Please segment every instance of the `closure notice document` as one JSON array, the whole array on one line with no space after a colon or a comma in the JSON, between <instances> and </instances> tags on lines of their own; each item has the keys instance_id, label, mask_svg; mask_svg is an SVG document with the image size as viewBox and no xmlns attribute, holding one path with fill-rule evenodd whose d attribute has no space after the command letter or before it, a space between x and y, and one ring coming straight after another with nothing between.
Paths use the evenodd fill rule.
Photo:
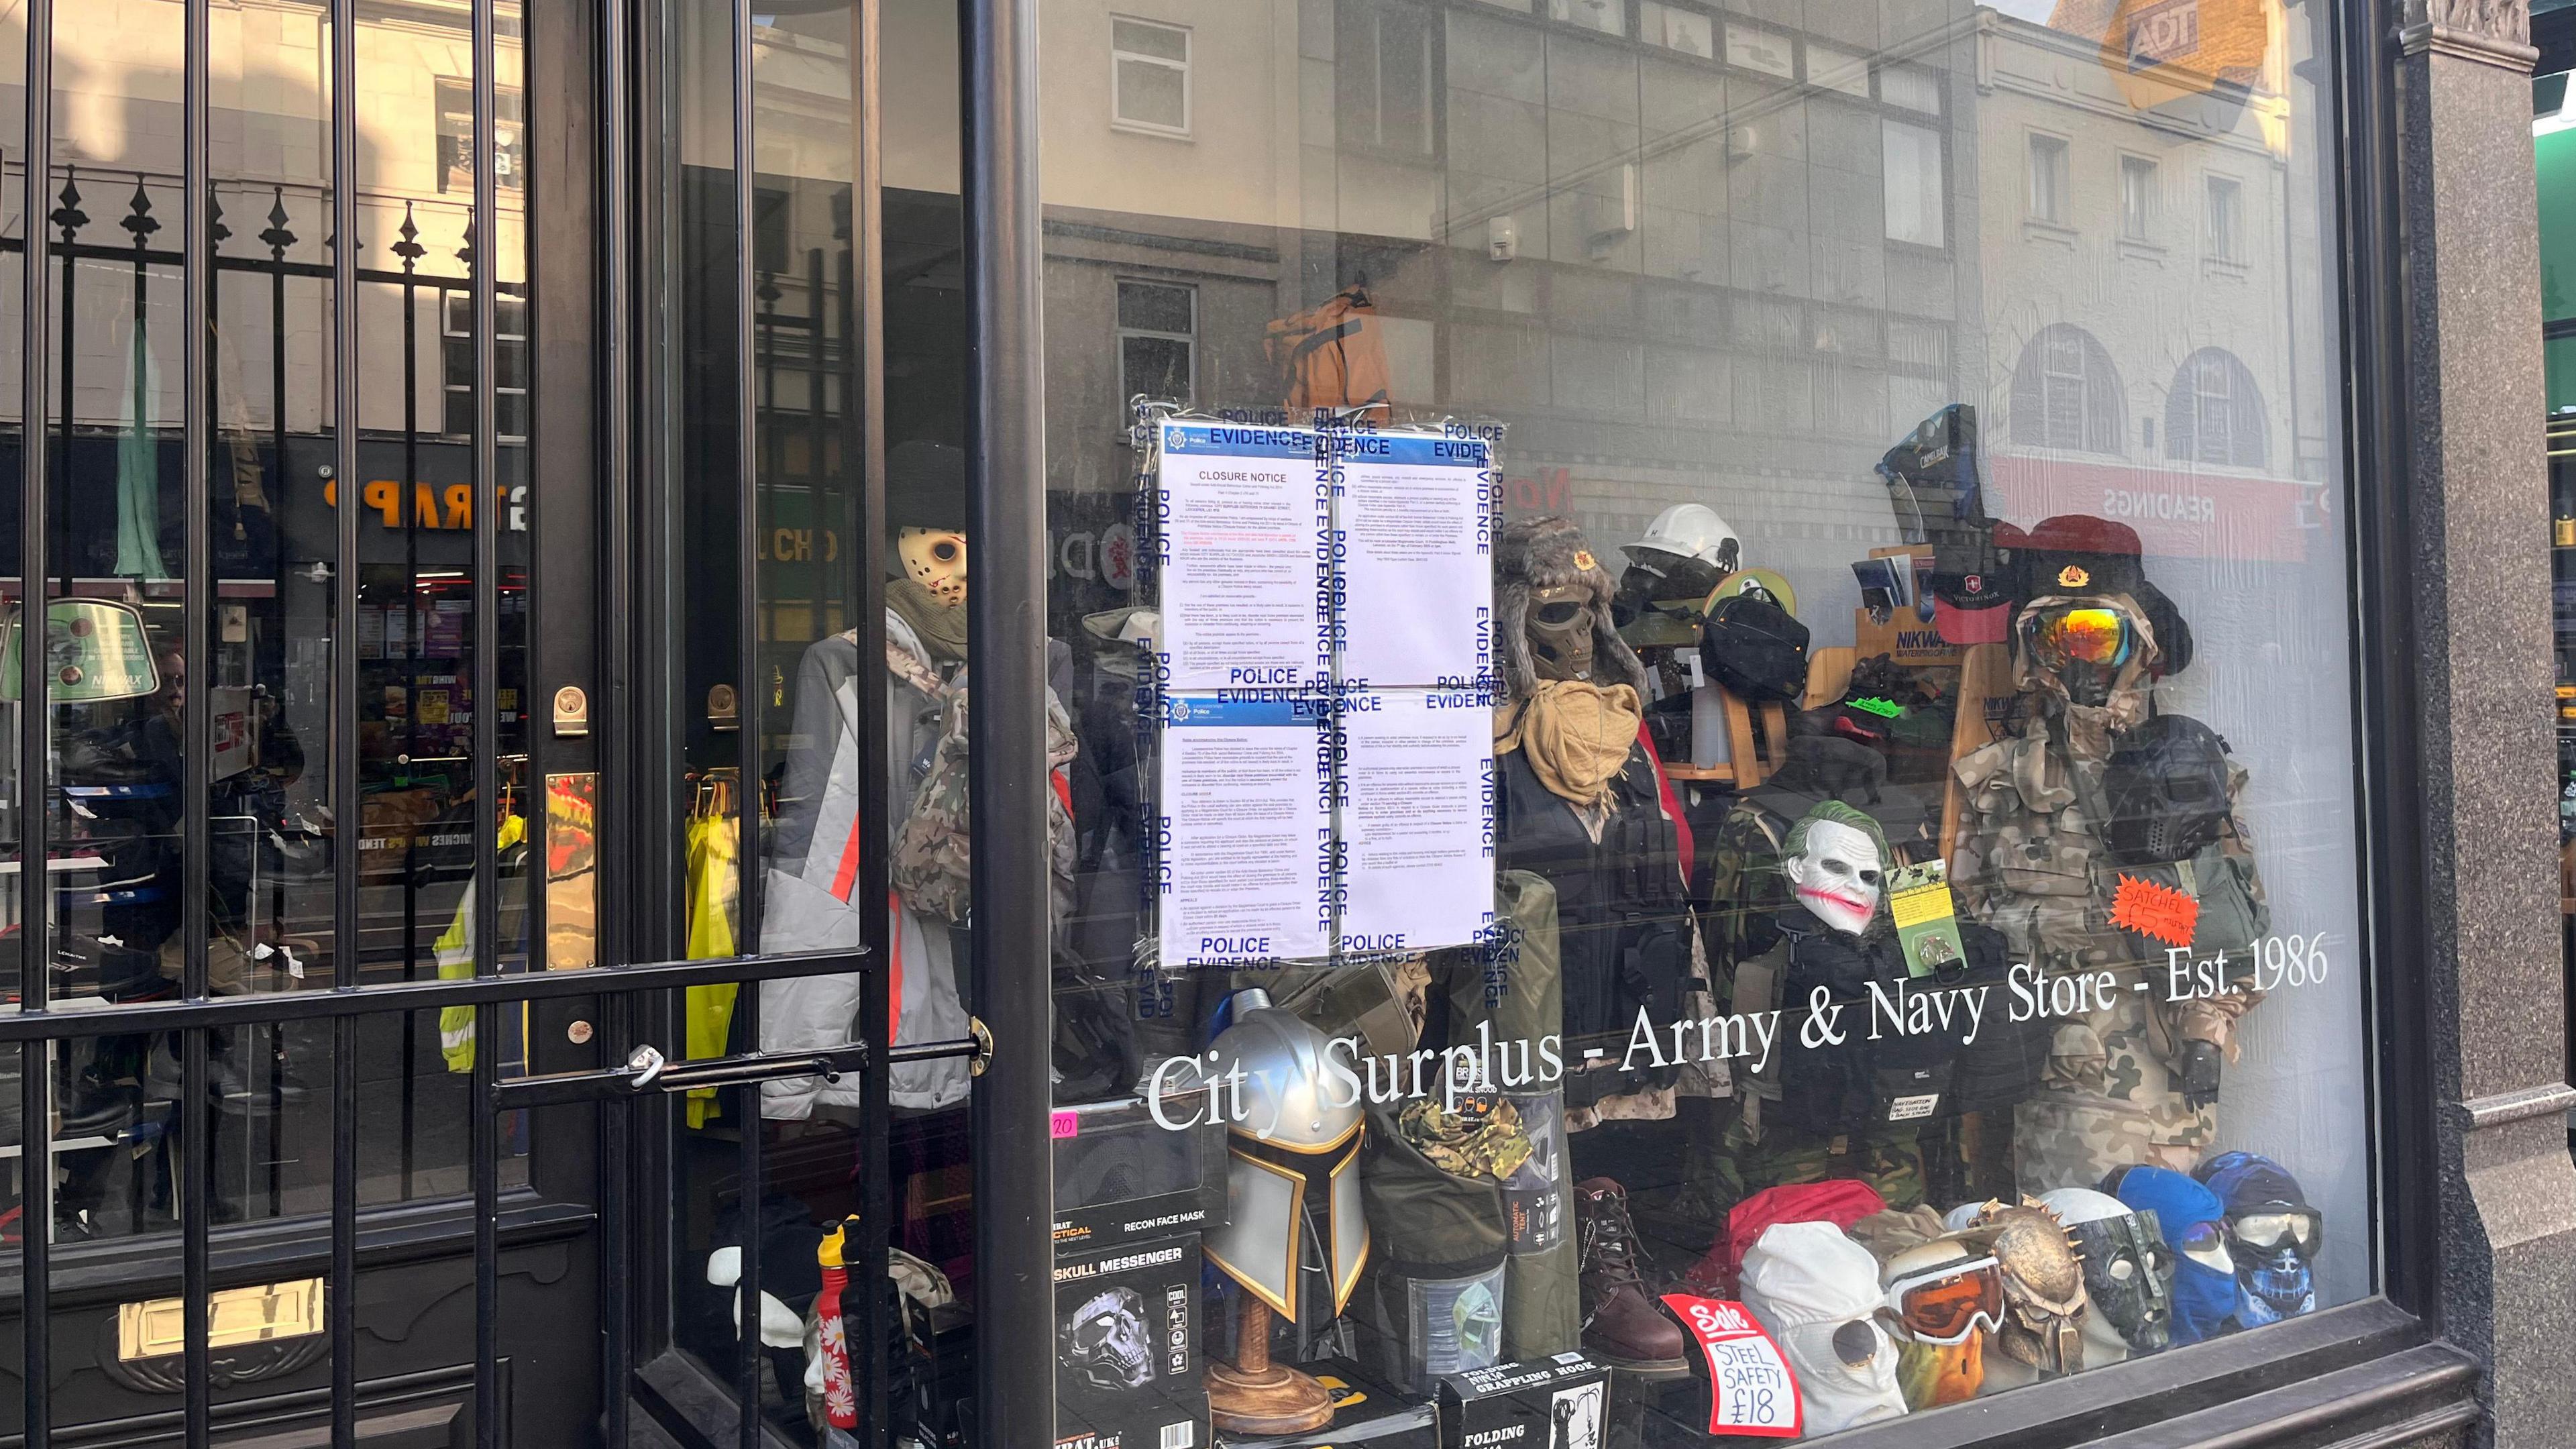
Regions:
<instances>
[{"instance_id":1,"label":"closure notice document","mask_svg":"<svg viewBox=\"0 0 2576 1449\"><path fill-rule=\"evenodd\" d=\"M1302 689L1327 687L1332 676L1328 642L1331 504L1316 467L1318 436L1313 429L1166 421L1161 428L1161 475L1155 500L1155 529L1168 688L1181 691L1241 688Z\"/></svg>"},{"instance_id":2,"label":"closure notice document","mask_svg":"<svg viewBox=\"0 0 2576 1449\"><path fill-rule=\"evenodd\" d=\"M1154 555L1163 623L1156 855L1157 934L1166 967L1233 966L1474 944L1492 925L1493 804L1491 552L1497 477L1492 440L1473 431L1261 426L1174 419L1160 423Z\"/></svg>"}]
</instances>

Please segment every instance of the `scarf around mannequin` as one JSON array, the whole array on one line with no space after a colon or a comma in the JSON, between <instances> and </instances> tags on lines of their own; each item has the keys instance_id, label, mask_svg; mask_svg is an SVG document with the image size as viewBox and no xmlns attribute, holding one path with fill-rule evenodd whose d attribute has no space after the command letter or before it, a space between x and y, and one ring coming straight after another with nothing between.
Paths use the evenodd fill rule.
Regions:
<instances>
[{"instance_id":1,"label":"scarf around mannequin","mask_svg":"<svg viewBox=\"0 0 2576 1449\"><path fill-rule=\"evenodd\" d=\"M942 662L962 660L967 656L967 613L963 607L950 607L917 580L909 577L894 577L885 581L886 604L911 626L933 657Z\"/></svg>"},{"instance_id":2,"label":"scarf around mannequin","mask_svg":"<svg viewBox=\"0 0 2576 1449\"><path fill-rule=\"evenodd\" d=\"M1541 785L1582 809L1597 808L1607 799L1610 782L1623 768L1635 744L1642 719L1642 704L1636 689L1623 683L1605 687L1581 681L1541 680L1531 698L1506 704L1495 715L1495 751L1498 756L1520 750Z\"/></svg>"}]
</instances>

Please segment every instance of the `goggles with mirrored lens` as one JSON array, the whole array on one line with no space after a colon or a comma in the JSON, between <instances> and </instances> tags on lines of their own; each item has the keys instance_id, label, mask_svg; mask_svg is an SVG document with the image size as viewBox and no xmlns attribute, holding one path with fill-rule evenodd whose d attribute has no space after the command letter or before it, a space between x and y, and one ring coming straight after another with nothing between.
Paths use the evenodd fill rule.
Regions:
<instances>
[{"instance_id":1,"label":"goggles with mirrored lens","mask_svg":"<svg viewBox=\"0 0 2576 1449\"><path fill-rule=\"evenodd\" d=\"M2049 611L2030 627L2030 646L2041 661L2053 667L2073 662L2113 669L2126 661L2133 646L2130 622L2122 611L2105 607L2078 607Z\"/></svg>"},{"instance_id":2,"label":"goggles with mirrored lens","mask_svg":"<svg viewBox=\"0 0 2576 1449\"><path fill-rule=\"evenodd\" d=\"M1998 1259L1990 1255L1971 1260L1933 1265L1894 1280L1885 1288L1885 1310L1913 1341L1946 1346L1962 1343L1981 1326L1991 1332L2001 1326L2005 1295Z\"/></svg>"},{"instance_id":3,"label":"goggles with mirrored lens","mask_svg":"<svg viewBox=\"0 0 2576 1449\"><path fill-rule=\"evenodd\" d=\"M2203 1221L2185 1225L2171 1245L2185 1254L2206 1253L2223 1249L2225 1242L2225 1229L2216 1221Z\"/></svg>"},{"instance_id":4,"label":"goggles with mirrored lens","mask_svg":"<svg viewBox=\"0 0 2576 1449\"><path fill-rule=\"evenodd\" d=\"M2309 1209L2249 1213L2229 1218L2229 1228L2237 1241L2258 1249L2271 1250L2288 1244L2303 1254L2312 1252L2321 1235L2320 1215Z\"/></svg>"}]
</instances>

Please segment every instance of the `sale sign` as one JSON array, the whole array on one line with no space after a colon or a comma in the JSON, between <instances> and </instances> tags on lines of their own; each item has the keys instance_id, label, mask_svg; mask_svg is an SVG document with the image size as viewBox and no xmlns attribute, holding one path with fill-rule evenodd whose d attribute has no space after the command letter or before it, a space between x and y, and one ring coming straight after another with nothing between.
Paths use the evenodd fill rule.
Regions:
<instances>
[{"instance_id":1,"label":"sale sign","mask_svg":"<svg viewBox=\"0 0 2576 1449\"><path fill-rule=\"evenodd\" d=\"M1803 1419L1796 1380L1778 1345L1740 1303L1677 1293L1664 1295L1661 1301L1676 1315L1697 1342L1708 1364L1710 1389L1709 1433L1795 1439L1802 1433Z\"/></svg>"}]
</instances>

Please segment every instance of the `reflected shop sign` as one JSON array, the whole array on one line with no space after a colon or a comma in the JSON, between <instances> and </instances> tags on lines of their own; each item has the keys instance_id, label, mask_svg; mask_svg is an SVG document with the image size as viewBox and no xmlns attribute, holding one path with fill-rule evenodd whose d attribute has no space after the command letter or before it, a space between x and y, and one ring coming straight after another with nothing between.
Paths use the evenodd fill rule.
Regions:
<instances>
[{"instance_id":1,"label":"reflected shop sign","mask_svg":"<svg viewBox=\"0 0 2576 1449\"><path fill-rule=\"evenodd\" d=\"M1987 502L1991 516L2027 524L2062 515L2093 515L2133 527L2149 556L2297 563L2308 556L2310 536L2329 525L2324 486L2264 476L2214 474L1990 453Z\"/></svg>"}]
</instances>

